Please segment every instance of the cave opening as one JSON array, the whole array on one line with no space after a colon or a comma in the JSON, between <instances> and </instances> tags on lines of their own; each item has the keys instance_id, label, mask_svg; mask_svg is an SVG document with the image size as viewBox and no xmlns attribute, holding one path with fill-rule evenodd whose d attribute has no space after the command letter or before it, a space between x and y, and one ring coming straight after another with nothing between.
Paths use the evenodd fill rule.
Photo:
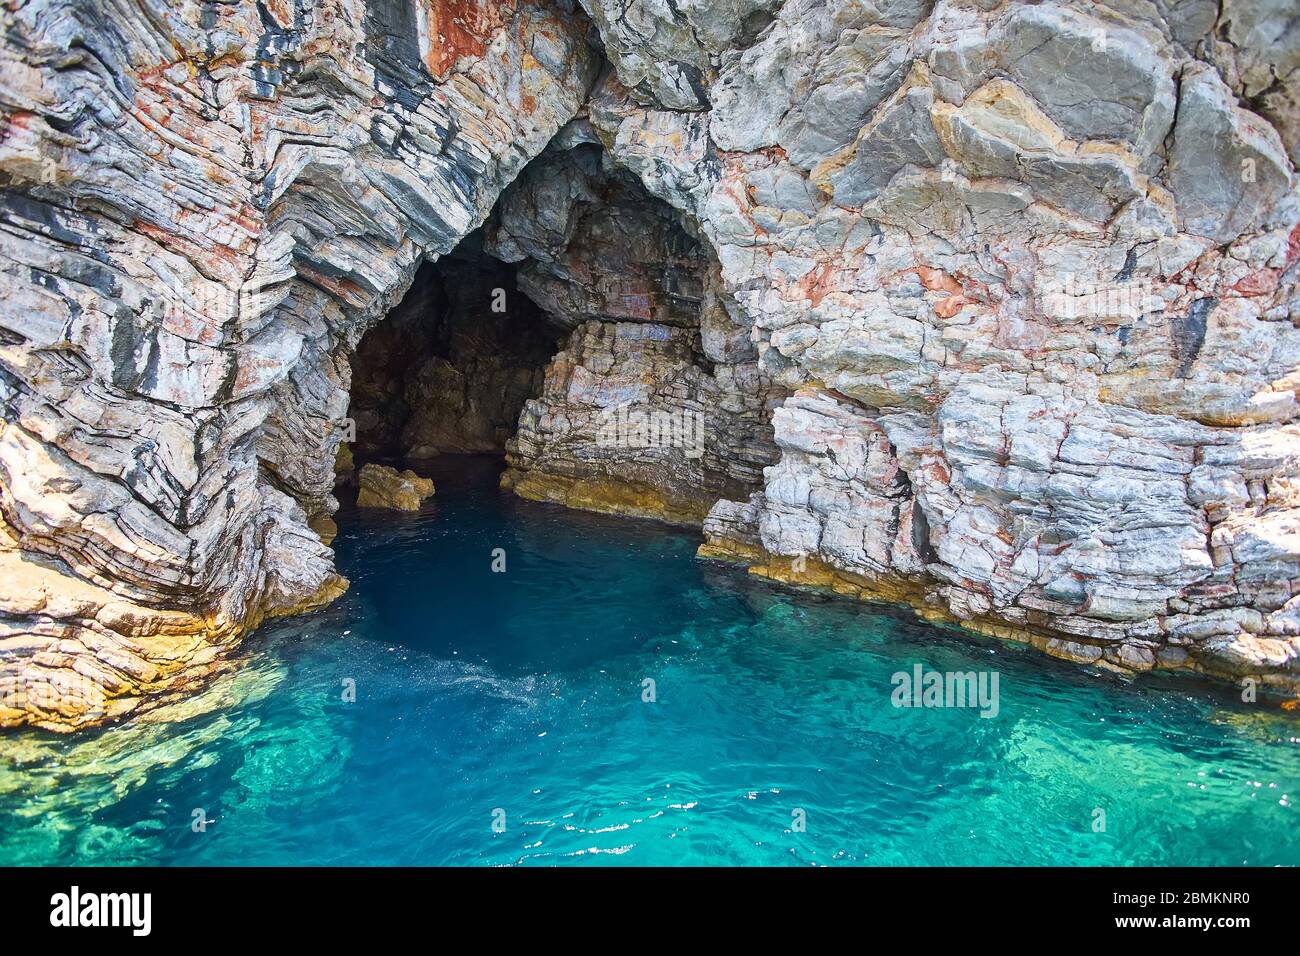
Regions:
<instances>
[{"instance_id":1,"label":"cave opening","mask_svg":"<svg viewBox=\"0 0 1300 956\"><path fill-rule=\"evenodd\" d=\"M362 338L353 357L350 416L355 438L340 458L340 476L351 477L365 463L397 464L452 453L504 454L508 468L503 482L520 496L582 508L654 517L698 526L711 505L722 497L744 500L761 482L761 469L775 460L769 419L775 393L760 373L748 325L722 294L718 265L680 212L651 194L634 174L613 165L586 119L573 122L503 192L486 222L440 259L421 264L405 297Z\"/></svg>"},{"instance_id":2,"label":"cave opening","mask_svg":"<svg viewBox=\"0 0 1300 956\"><path fill-rule=\"evenodd\" d=\"M539 392L544 368L559 346L560 331L534 302L518 289L515 264L501 261L483 251L483 231L477 230L441 259L422 263L404 297L384 319L363 335L353 359L349 417L356 426L351 452L358 461L430 458L443 453L502 453L514 430L525 401Z\"/></svg>"}]
</instances>

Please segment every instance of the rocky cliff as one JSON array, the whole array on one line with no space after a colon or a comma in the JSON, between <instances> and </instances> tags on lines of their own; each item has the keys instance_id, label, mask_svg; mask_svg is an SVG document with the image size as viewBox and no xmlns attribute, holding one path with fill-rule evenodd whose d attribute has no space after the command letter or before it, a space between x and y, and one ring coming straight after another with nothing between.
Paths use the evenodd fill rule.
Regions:
<instances>
[{"instance_id":1,"label":"rocky cliff","mask_svg":"<svg viewBox=\"0 0 1300 956\"><path fill-rule=\"evenodd\" d=\"M224 646L265 616L305 610L335 596L344 586L310 520L333 511L333 464L348 405L349 357L362 335L402 296L422 258L441 256L486 218L500 191L581 107L598 66L584 20L565 4L337 0L227 3L55 1L10 5L0 50L0 222L0 399L0 506L6 530L0 591L0 724L32 722L60 730L128 712L153 692L182 689L213 666Z\"/></svg>"},{"instance_id":2,"label":"rocky cliff","mask_svg":"<svg viewBox=\"0 0 1300 956\"><path fill-rule=\"evenodd\" d=\"M69 728L127 712L199 678L261 617L313 608L343 588L314 524L333 511L333 470L357 343L401 298L421 261L437 260L484 222L483 250L516 266L519 285L565 338L510 442L508 484L529 497L704 523L706 555L747 561L757 573L911 603L926 614L1128 672L1170 666L1300 688L1300 407L1300 206L1292 170L1300 147L1300 29L1288 0L940 0L586 0L570 3L405 0L219 4L66 0L11 8L0 48L0 282L0 508L5 526L0 606L0 723Z\"/></svg>"}]
</instances>

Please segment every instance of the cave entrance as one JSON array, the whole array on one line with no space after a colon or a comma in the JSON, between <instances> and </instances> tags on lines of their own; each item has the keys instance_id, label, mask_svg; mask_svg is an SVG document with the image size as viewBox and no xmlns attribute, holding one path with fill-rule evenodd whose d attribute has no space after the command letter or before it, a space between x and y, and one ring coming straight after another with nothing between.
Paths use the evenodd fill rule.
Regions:
<instances>
[{"instance_id":1,"label":"cave entrance","mask_svg":"<svg viewBox=\"0 0 1300 956\"><path fill-rule=\"evenodd\" d=\"M358 461L431 457L446 453L501 453L514 431L525 401L540 391L545 367L558 348L560 332L534 302L518 290L515 265L489 256L483 249L482 231L474 232L442 259L422 263L403 299L361 339L352 363L350 416L357 429L351 451Z\"/></svg>"},{"instance_id":2,"label":"cave entrance","mask_svg":"<svg viewBox=\"0 0 1300 956\"><path fill-rule=\"evenodd\" d=\"M421 267L404 299L362 339L354 357L350 416L355 423L354 464L428 458L448 453L506 453L502 484L522 497L579 508L651 517L698 526L718 499L745 500L761 483L762 468L776 461L769 414L780 396L761 370L747 320L722 291L720 268L678 210L650 194L635 176L611 163L584 119L566 130L507 187L484 225L443 258Z\"/></svg>"},{"instance_id":3,"label":"cave entrance","mask_svg":"<svg viewBox=\"0 0 1300 956\"><path fill-rule=\"evenodd\" d=\"M649 194L632 174L614 168L586 121L575 121L504 190L486 222L440 259L422 262L402 300L362 337L352 358L349 418L355 428L340 471L367 463L426 459L448 453L505 453L528 399L542 397L548 363L592 322L611 329L629 324L654 326L657 338L689 338L690 363L708 364L698 352L705 265L699 243L684 230L677 212ZM647 368L588 370L602 392L627 391L632 380L646 378Z\"/></svg>"}]
</instances>

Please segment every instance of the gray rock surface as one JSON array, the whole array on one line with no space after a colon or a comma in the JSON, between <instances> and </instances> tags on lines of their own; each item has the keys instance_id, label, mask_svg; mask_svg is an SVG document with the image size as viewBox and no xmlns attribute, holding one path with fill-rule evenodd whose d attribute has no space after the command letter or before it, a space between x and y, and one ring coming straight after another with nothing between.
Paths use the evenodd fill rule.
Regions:
<instances>
[{"instance_id":1,"label":"gray rock surface","mask_svg":"<svg viewBox=\"0 0 1300 956\"><path fill-rule=\"evenodd\" d=\"M1299 237L1293 166L1295 23L1271 3L819 3L790 0L754 43L723 51L702 112L604 80L591 98L590 117L612 157L683 214L720 265L721 288L749 323L763 372L796 394L773 417L781 456L755 497L716 503L705 523L707 553L742 557L770 575L910 601L925 613L1035 644L1050 653L1131 671L1171 665L1298 686L1300 653L1291 625L1300 552L1294 496ZM664 54L685 63L694 55L684 47Z\"/></svg>"},{"instance_id":2,"label":"gray rock surface","mask_svg":"<svg viewBox=\"0 0 1300 956\"><path fill-rule=\"evenodd\" d=\"M95 600L43 606L9 594L27 613L6 608L0 648L0 724L35 722L61 730L131 710L149 693L207 670L235 636L266 616L314 607L342 591L329 549L308 525L333 511L333 464L348 405L348 357L365 331L401 297L422 257L443 255L486 217L502 189L579 109L598 65L583 24L565 3L320 0L298 3L39 2L8 11L0 55L0 293L0 510L21 555L94 590ZM137 608L129 642L106 636L94 610L115 605ZM176 614L188 621L184 643L159 632Z\"/></svg>"},{"instance_id":3,"label":"gray rock surface","mask_svg":"<svg viewBox=\"0 0 1300 956\"><path fill-rule=\"evenodd\" d=\"M0 721L65 729L121 715L212 670L241 633L267 615L313 608L343 588L319 529L333 509L334 461L348 407L349 360L365 332L401 299L422 259L443 256L480 224L530 160L555 144L501 201L486 244L519 267L539 303L570 336L523 412L511 459L516 490L578 504L703 521L709 545L778 576L909 601L922 612L1124 672L1174 666L1300 688L1300 440L1300 200L1296 193L1298 26L1288 0L785 0L587 0L557 3L327 0L215 4L36 2L9 11L0 52L0 502L10 582L0 589ZM665 412L706 414L702 455L603 442L598 423L619 395Z\"/></svg>"}]
</instances>

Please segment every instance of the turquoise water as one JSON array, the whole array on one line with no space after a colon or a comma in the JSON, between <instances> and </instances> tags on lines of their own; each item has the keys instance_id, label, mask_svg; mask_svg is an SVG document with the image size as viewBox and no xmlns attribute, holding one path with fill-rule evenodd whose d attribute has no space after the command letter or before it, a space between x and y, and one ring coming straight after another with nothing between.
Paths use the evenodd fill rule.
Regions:
<instances>
[{"instance_id":1,"label":"turquoise water","mask_svg":"<svg viewBox=\"0 0 1300 956\"><path fill-rule=\"evenodd\" d=\"M0 864L1298 864L1300 856L1300 721L1236 701L1232 691L1174 678L1126 683L1018 649L924 625L901 612L824 599L754 581L739 570L695 560L696 534L514 500L496 490L497 463L483 459L445 459L435 465L439 495L420 515L343 510L336 549L353 589L324 613L269 625L246 643L244 664L194 700L109 731L71 739L27 732L0 737ZM926 669L998 672L999 713L985 720L975 709L904 709L891 706L892 676L920 662ZM505 550L506 572L491 571L495 548ZM642 701L646 678L654 680L655 701Z\"/></svg>"}]
</instances>

